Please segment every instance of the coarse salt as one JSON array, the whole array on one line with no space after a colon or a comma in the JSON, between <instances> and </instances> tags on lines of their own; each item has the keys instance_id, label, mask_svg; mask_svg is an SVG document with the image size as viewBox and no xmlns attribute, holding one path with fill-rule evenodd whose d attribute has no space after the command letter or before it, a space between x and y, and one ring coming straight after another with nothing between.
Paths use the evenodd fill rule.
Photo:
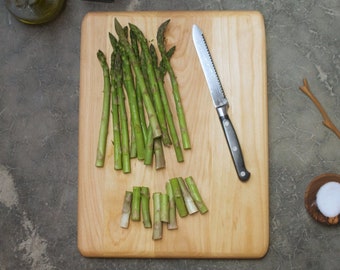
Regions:
<instances>
[{"instance_id":1,"label":"coarse salt","mask_svg":"<svg viewBox=\"0 0 340 270\"><path fill-rule=\"evenodd\" d=\"M340 213L340 183L332 181L327 183L320 187L320 188L316 195L316 202L317 206L322 214L327 217L335 217L339 215Z\"/></svg>"}]
</instances>

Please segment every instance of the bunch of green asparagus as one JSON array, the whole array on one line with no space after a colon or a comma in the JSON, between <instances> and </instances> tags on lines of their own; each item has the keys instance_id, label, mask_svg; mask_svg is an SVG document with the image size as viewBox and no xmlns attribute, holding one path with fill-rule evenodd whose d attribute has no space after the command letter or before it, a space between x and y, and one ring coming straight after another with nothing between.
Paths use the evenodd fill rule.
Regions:
<instances>
[{"instance_id":1,"label":"bunch of green asparagus","mask_svg":"<svg viewBox=\"0 0 340 270\"><path fill-rule=\"evenodd\" d=\"M104 80L104 89L102 113L96 160L96 167L104 167L110 112L111 107L113 133L114 155L114 168L128 174L131 170L130 159L135 157L139 160L143 160L145 165L151 165L155 156L155 169L165 168L165 161L163 147L173 145L178 163L184 161L182 149L190 149L191 145L177 81L174 71L170 63L170 59L176 48L166 49L165 38L165 31L170 20L163 22L159 27L157 33L157 46L161 59L158 58L155 46L149 43L141 30L135 25L131 23L124 28L115 18L115 30L118 38L109 32L110 41L112 46L111 63L110 68L103 52L98 50L97 57L102 67ZM172 92L176 108L178 123L182 139L182 146L176 130L175 122L168 100L164 82L167 72L171 81ZM125 96L127 95L128 109L125 103Z\"/></svg>"},{"instance_id":2,"label":"bunch of green asparagus","mask_svg":"<svg viewBox=\"0 0 340 270\"><path fill-rule=\"evenodd\" d=\"M178 229L176 217L177 212L181 218L199 212L203 214L209 211L201 196L193 177L190 176L184 179L181 177L172 178L166 183L165 192L155 192L152 194L153 204L153 226L152 224L150 210L150 192L148 187L142 186L143 187L134 186L132 191L126 191L123 204L121 218L120 227L128 229L130 220L135 221L143 220L143 224L145 228L153 228L152 240L157 240L162 239L163 226L164 222L169 230Z\"/></svg>"}]
</instances>

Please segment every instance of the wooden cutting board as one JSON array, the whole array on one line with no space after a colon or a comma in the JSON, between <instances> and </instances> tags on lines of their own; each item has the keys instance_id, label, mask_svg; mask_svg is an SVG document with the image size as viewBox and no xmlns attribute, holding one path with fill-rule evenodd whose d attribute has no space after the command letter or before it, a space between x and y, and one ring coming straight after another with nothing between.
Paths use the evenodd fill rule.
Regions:
<instances>
[{"instance_id":1,"label":"wooden cutting board","mask_svg":"<svg viewBox=\"0 0 340 270\"><path fill-rule=\"evenodd\" d=\"M161 12L123 12L89 13L83 20L81 34L79 134L79 175L78 246L82 255L92 257L208 258L261 258L266 254L269 242L268 151L268 126L265 33L263 17L258 12L246 11L165 11ZM185 162L181 163L177 162L172 148L165 149L166 161L166 169L158 171L151 167L147 167L137 160L132 160L132 171L129 175L113 169L112 129L110 125L105 167L101 168L94 167L102 103L103 76L101 68L95 54L99 48L110 57L111 47L108 36L109 31L115 34L114 27L114 18L118 19L123 26L130 22L137 25L151 42L155 41L158 26L167 19L171 19L166 35L167 46L176 45L176 51L171 61L178 79L193 149L184 151ZM151 192L165 191L165 184L170 178L193 176L209 209L208 213L204 215L197 214L178 219L178 230L172 231L163 228L163 240L152 241L152 230L144 228L142 222L131 222L129 229L122 229L119 225L123 197L126 190L132 190L133 186L148 186ZM230 103L229 114L238 135L248 169L251 173L250 181L243 183L238 180L222 129L210 96L192 40L191 26L195 23L203 30L223 86ZM171 99L171 87L167 76L166 85Z\"/></svg>"}]
</instances>

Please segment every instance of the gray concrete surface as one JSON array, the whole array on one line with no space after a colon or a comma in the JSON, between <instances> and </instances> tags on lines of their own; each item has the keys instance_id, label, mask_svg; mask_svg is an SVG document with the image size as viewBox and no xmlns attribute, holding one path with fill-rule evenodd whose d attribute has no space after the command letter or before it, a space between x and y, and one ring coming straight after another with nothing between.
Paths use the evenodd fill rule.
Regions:
<instances>
[{"instance_id":1,"label":"gray concrete surface","mask_svg":"<svg viewBox=\"0 0 340 270\"><path fill-rule=\"evenodd\" d=\"M326 227L313 221L305 210L303 200L305 188L313 177L326 172L340 173L340 140L329 130L322 125L322 118L312 102L298 90L303 78L307 77L314 93L326 109L335 124L340 128L340 5L338 0L235 1L225 0L210 0L204 1L184 0L117 0L113 3L94 3L75 0L67 2L65 10L57 20L47 25L39 26L28 26L16 21L6 10L2 1L0 8L0 207L0 270L28 269L191 269L340 269L340 227ZM90 259L82 257L77 250L77 161L80 27L83 16L90 11L161 10L259 10L265 17L267 44L269 120L270 178L270 246L267 255L261 260L123 259Z\"/></svg>"}]
</instances>

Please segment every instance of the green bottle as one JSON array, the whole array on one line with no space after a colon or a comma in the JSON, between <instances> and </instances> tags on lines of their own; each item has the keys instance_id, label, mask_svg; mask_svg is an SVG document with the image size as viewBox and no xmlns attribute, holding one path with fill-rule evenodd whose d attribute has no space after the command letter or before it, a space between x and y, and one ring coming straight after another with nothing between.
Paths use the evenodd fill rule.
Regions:
<instances>
[{"instance_id":1,"label":"green bottle","mask_svg":"<svg viewBox=\"0 0 340 270\"><path fill-rule=\"evenodd\" d=\"M65 4L65 0L5 0L6 6L7 8L14 17L20 21L27 24L39 24L46 23L56 18L63 9Z\"/></svg>"}]
</instances>

